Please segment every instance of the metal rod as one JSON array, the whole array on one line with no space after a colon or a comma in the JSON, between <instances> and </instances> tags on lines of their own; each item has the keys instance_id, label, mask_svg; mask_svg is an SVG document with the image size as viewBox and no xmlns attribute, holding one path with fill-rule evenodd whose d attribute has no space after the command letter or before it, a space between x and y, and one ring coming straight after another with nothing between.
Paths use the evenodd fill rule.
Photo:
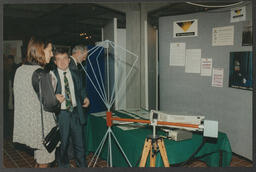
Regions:
<instances>
[{"instance_id":1,"label":"metal rod","mask_svg":"<svg viewBox=\"0 0 256 172\"><path fill-rule=\"evenodd\" d=\"M108 43L107 50L107 90L108 88L107 95L108 93L107 97L108 95L108 100L107 98L108 102L110 102L109 97L109 51L108 53L109 49L109 42L106 43Z\"/></svg>"},{"instance_id":2,"label":"metal rod","mask_svg":"<svg viewBox=\"0 0 256 172\"><path fill-rule=\"evenodd\" d=\"M110 147L108 145L108 149L107 160L107 167L109 167L109 157Z\"/></svg>"},{"instance_id":3,"label":"metal rod","mask_svg":"<svg viewBox=\"0 0 256 172\"><path fill-rule=\"evenodd\" d=\"M106 138L105 136L104 141L101 146L98 154L94 163L93 167L95 167L97 161L102 149L107 138L107 136L109 132L109 130L107 130L106 134Z\"/></svg>"},{"instance_id":4,"label":"metal rod","mask_svg":"<svg viewBox=\"0 0 256 172\"><path fill-rule=\"evenodd\" d=\"M111 133L113 137L118 146L125 158L130 167L132 167L127 157L118 141L111 129L111 127L108 127L108 129L105 134L102 140L95 153L88 166L89 168L91 164L95 157L96 155L96 159L94 163L93 167L95 167L96 163L101 152L105 142L107 139L107 137L109 137L108 140L109 142L108 147L109 153L109 157L110 167L114 166L113 165L112 160L112 150L111 137Z\"/></svg>"},{"instance_id":5,"label":"metal rod","mask_svg":"<svg viewBox=\"0 0 256 172\"><path fill-rule=\"evenodd\" d=\"M164 125L177 126L184 127L195 128L199 128L199 125L193 124L181 123L169 122L161 121L157 121L157 125ZM136 119L122 118L112 117L111 120L114 121L114 120L117 121L133 122L141 123L145 123L149 124L152 122L149 120L144 120Z\"/></svg>"},{"instance_id":6,"label":"metal rod","mask_svg":"<svg viewBox=\"0 0 256 172\"><path fill-rule=\"evenodd\" d=\"M156 132L156 125L153 125L153 137L155 140Z\"/></svg>"},{"instance_id":7,"label":"metal rod","mask_svg":"<svg viewBox=\"0 0 256 172\"><path fill-rule=\"evenodd\" d=\"M97 57L96 58L97 65L98 69L98 71L101 81L102 88L104 92L105 100L106 98L106 93L104 84L102 75L100 69L99 65L99 61L98 61L100 53L104 50L103 46L99 53Z\"/></svg>"},{"instance_id":8,"label":"metal rod","mask_svg":"<svg viewBox=\"0 0 256 172\"><path fill-rule=\"evenodd\" d=\"M100 150L102 143L103 145L106 139L106 137L108 133L106 132L104 136L103 137L103 138L100 143L93 156L89 164L88 163L88 167L90 167L93 160L94 160L95 156L97 156L99 150Z\"/></svg>"},{"instance_id":9,"label":"metal rod","mask_svg":"<svg viewBox=\"0 0 256 172\"><path fill-rule=\"evenodd\" d=\"M130 167L132 167L132 166L129 161L121 146L118 141L113 132L110 133L112 134L114 139L116 142L118 146L125 158Z\"/></svg>"},{"instance_id":10,"label":"metal rod","mask_svg":"<svg viewBox=\"0 0 256 172\"><path fill-rule=\"evenodd\" d=\"M98 80L98 76L97 78L96 74L94 70L94 66L93 68L90 58L88 58L88 61L90 65L95 78L96 82L98 85L99 90L101 93L102 97L104 97L104 94L105 96L103 89L105 88L101 88L101 86ZM103 47L101 47L101 51L99 52L96 58L96 60L98 56L99 57L100 54L103 49ZM81 62L80 64L82 65Z\"/></svg>"},{"instance_id":11,"label":"metal rod","mask_svg":"<svg viewBox=\"0 0 256 172\"><path fill-rule=\"evenodd\" d=\"M109 145L110 155L109 153L110 157L109 156L110 159L110 167L112 167L113 166L112 161L112 150L111 137L111 132L109 132L109 143L108 147Z\"/></svg>"}]
</instances>

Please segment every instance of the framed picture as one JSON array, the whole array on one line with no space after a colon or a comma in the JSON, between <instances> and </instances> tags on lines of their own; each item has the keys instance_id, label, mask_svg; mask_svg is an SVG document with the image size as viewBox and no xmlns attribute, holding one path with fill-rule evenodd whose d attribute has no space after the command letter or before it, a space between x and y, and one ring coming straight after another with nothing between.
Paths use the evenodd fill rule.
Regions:
<instances>
[{"instance_id":1,"label":"framed picture","mask_svg":"<svg viewBox=\"0 0 256 172\"><path fill-rule=\"evenodd\" d=\"M246 51L244 52L230 52L230 56L229 83L229 87L243 89L252 90L252 52L250 51Z\"/></svg>"}]
</instances>

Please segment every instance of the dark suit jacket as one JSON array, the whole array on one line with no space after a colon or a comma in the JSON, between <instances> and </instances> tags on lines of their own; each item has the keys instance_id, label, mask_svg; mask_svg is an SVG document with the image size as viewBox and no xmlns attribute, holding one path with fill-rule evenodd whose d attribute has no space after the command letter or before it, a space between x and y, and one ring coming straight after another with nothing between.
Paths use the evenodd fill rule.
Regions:
<instances>
[{"instance_id":1,"label":"dark suit jacket","mask_svg":"<svg viewBox=\"0 0 256 172\"><path fill-rule=\"evenodd\" d=\"M82 106L84 98L86 97L86 92L82 85L81 77L80 77L78 72L71 69L70 70L71 74L74 84L75 94L77 106L78 114L80 119L80 123L83 124L87 123L86 122L86 119L84 115ZM53 70L53 71L57 79L57 83L56 94L61 94L61 82L59 74L57 69Z\"/></svg>"},{"instance_id":2,"label":"dark suit jacket","mask_svg":"<svg viewBox=\"0 0 256 172\"><path fill-rule=\"evenodd\" d=\"M81 76L82 83L82 87L85 88L86 88L86 75L80 64L78 64L78 67L76 64L73 58L71 56L70 59L69 69L71 69L75 71L79 72L80 78ZM83 61L82 64L84 67L86 71L86 66L84 65L85 61Z\"/></svg>"},{"instance_id":3,"label":"dark suit jacket","mask_svg":"<svg viewBox=\"0 0 256 172\"><path fill-rule=\"evenodd\" d=\"M78 70L78 68L73 58L71 56L70 58L69 69L76 70Z\"/></svg>"}]
</instances>

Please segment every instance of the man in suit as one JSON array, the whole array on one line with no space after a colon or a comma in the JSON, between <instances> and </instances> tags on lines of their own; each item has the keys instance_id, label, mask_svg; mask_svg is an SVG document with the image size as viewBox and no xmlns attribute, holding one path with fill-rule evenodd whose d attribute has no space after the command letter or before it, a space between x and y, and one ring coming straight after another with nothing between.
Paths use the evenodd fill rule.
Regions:
<instances>
[{"instance_id":1,"label":"man in suit","mask_svg":"<svg viewBox=\"0 0 256 172\"><path fill-rule=\"evenodd\" d=\"M85 118L82 107L87 108L90 104L89 100L86 96L85 90L82 86L81 78L79 73L69 68L70 59L66 50L61 48L57 48L54 54L55 58L54 61L57 67L58 68L53 71L57 80L56 94L61 94L65 96L64 102L62 102L60 111L57 115L58 122L60 130L61 138L60 154L58 165L59 163L59 167L69 167L69 161L67 152L69 143L69 138L72 138L74 154L77 162L78 167L86 167L85 153L83 137L83 126L85 123Z\"/></svg>"},{"instance_id":2,"label":"man in suit","mask_svg":"<svg viewBox=\"0 0 256 172\"><path fill-rule=\"evenodd\" d=\"M72 49L72 53L69 67L70 69L79 70L81 71L80 64L78 63L82 63L85 62L87 56L88 50L87 46L81 45L77 45Z\"/></svg>"},{"instance_id":3,"label":"man in suit","mask_svg":"<svg viewBox=\"0 0 256 172\"><path fill-rule=\"evenodd\" d=\"M81 63L86 70L85 61L87 56L88 50L87 46L81 44L79 45L75 45L72 50L72 54L70 57L70 59L69 68L78 72L79 72L82 82L82 86L85 90L86 88L86 75L81 65ZM70 144L71 143L68 149L68 155L70 160L73 160L74 158L74 154L72 150L72 140L70 140ZM85 123L87 122L88 114L88 108L83 108L84 113L85 117ZM71 165L73 165L72 162Z\"/></svg>"},{"instance_id":4,"label":"man in suit","mask_svg":"<svg viewBox=\"0 0 256 172\"><path fill-rule=\"evenodd\" d=\"M86 88L86 75L84 71L81 66L81 63L86 70L86 66L84 64L87 56L88 50L87 46L81 45L76 45L72 50L72 56L71 54L70 59L69 68L78 72L81 78L82 82L82 86L85 90ZM88 110L84 108L84 112L86 115L87 118L86 110Z\"/></svg>"}]
</instances>

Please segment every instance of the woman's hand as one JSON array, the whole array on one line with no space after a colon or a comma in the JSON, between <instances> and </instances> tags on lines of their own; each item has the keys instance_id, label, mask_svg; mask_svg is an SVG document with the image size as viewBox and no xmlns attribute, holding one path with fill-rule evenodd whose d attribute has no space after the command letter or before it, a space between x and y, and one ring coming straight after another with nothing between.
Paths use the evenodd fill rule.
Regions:
<instances>
[{"instance_id":1,"label":"woman's hand","mask_svg":"<svg viewBox=\"0 0 256 172\"><path fill-rule=\"evenodd\" d=\"M57 101L58 100L61 104L65 99L65 97L61 94L56 94Z\"/></svg>"}]
</instances>

